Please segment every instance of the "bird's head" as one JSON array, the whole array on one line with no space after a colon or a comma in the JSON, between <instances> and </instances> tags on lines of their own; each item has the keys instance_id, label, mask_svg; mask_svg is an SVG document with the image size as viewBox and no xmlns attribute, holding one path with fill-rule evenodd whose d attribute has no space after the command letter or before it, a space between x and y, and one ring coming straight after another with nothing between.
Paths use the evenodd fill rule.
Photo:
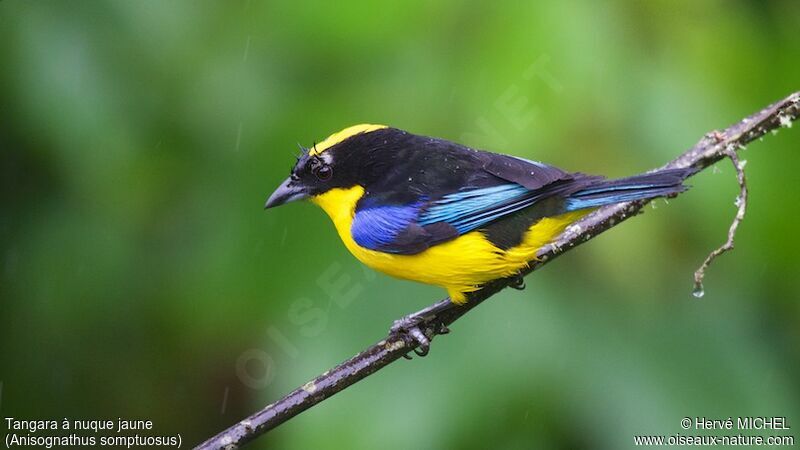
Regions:
<instances>
[{"instance_id":1,"label":"bird's head","mask_svg":"<svg viewBox=\"0 0 800 450\"><path fill-rule=\"evenodd\" d=\"M265 204L265 208L270 208L294 201L309 198L316 198L335 189L347 189L364 184L371 172L364 158L365 152L376 146L369 137L373 132L380 130L394 130L382 125L361 124L350 127L332 135L323 141L309 148L303 148L289 177L274 191Z\"/></svg>"}]
</instances>

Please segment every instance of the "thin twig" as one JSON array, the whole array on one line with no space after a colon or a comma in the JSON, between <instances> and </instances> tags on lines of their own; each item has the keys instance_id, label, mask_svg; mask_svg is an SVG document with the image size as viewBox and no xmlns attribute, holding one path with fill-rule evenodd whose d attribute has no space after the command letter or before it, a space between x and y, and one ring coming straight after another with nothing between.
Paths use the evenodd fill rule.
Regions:
<instances>
[{"instance_id":1,"label":"thin twig","mask_svg":"<svg viewBox=\"0 0 800 450\"><path fill-rule=\"evenodd\" d=\"M400 331L392 331L386 338L371 346L354 357L327 371L282 398L199 445L196 449L233 449L245 444L302 412L399 359L415 348L417 344ZM739 149L770 131L789 126L800 114L800 91L744 119L721 132L709 133L695 145L662 168L682 168L693 167L699 172L727 156L726 149ZM571 226L552 243L542 248L523 274L529 273L548 263L561 254L593 238L604 231L639 213L649 201L637 201L602 207ZM490 283L478 292L473 293L465 306L450 308L425 321L422 327L431 338L439 330L444 330L462 316L502 289L513 283L514 279L503 279ZM450 300L444 298L438 305ZM742 174L740 186L744 179Z\"/></svg>"},{"instance_id":2,"label":"thin twig","mask_svg":"<svg viewBox=\"0 0 800 450\"><path fill-rule=\"evenodd\" d=\"M748 196L748 190L744 170L747 160L740 161L735 149L731 146L727 146L724 151L725 155L730 159L735 169L740 190L735 202L737 208L737 212L730 226L728 233L726 242L722 245L710 253L699 268L694 272L694 286L693 295L698 298L703 297L704 293L703 281L708 267L718 257L734 248L736 232L746 213Z\"/></svg>"}]
</instances>

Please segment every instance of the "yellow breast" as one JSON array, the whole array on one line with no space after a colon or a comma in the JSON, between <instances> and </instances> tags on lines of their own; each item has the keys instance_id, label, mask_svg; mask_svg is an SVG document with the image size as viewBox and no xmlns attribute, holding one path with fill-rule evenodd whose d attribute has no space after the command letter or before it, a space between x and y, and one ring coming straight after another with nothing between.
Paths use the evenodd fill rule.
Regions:
<instances>
[{"instance_id":1,"label":"yellow breast","mask_svg":"<svg viewBox=\"0 0 800 450\"><path fill-rule=\"evenodd\" d=\"M563 231L566 226L585 215L585 210L543 219L529 228L521 244L508 250L502 250L496 247L479 231L470 232L450 241L436 245L416 255L399 255L380 252L361 247L353 239L350 232L356 204L365 191L362 186L347 189L333 189L312 199L317 204L330 216L343 243L354 256L369 267L395 277L440 286L447 289L452 301L460 304L466 301L466 293L474 291L491 280L513 276L528 265L535 257L537 250Z\"/></svg>"}]
</instances>

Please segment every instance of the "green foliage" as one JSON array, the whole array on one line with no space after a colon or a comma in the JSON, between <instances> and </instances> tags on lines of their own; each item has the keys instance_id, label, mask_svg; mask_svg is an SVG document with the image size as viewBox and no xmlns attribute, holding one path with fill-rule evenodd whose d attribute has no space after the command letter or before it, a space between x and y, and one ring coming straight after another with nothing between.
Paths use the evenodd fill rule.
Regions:
<instances>
[{"instance_id":1,"label":"green foliage","mask_svg":"<svg viewBox=\"0 0 800 450\"><path fill-rule=\"evenodd\" d=\"M435 2L170 2L146 1L68 2L0 1L0 352L0 415L27 418L151 418L161 434L181 433L190 445L206 438L383 336L392 320L437 300L444 292L370 273L346 253L327 218L309 204L262 211L263 200L288 172L298 142L308 145L352 123L375 122L545 161L570 169L621 177L661 165L714 128L720 128L799 88L798 2ZM427 360L400 363L302 415L257 442L252 448L625 448L636 434L676 434L684 416L777 415L800 421L800 283L800 240L796 235L800 133L788 129L745 150L752 202L735 250L710 268L702 301L691 298L692 273L708 252L724 240L737 188L729 162L692 179L693 190L577 250L529 278L526 292L503 292L455 325L452 335L436 341Z\"/></svg>"}]
</instances>

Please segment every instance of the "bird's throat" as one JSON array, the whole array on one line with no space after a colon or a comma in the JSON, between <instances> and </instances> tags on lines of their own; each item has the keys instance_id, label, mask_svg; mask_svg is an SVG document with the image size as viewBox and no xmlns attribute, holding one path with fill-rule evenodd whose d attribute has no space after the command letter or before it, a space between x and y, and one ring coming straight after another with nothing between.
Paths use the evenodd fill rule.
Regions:
<instances>
[{"instance_id":1,"label":"bird's throat","mask_svg":"<svg viewBox=\"0 0 800 450\"><path fill-rule=\"evenodd\" d=\"M312 197L312 201L323 209L330 217L341 234L340 226L346 226L348 234L356 205L363 195L365 191L364 187L358 185L350 188L338 188L332 189L322 194Z\"/></svg>"}]
</instances>

